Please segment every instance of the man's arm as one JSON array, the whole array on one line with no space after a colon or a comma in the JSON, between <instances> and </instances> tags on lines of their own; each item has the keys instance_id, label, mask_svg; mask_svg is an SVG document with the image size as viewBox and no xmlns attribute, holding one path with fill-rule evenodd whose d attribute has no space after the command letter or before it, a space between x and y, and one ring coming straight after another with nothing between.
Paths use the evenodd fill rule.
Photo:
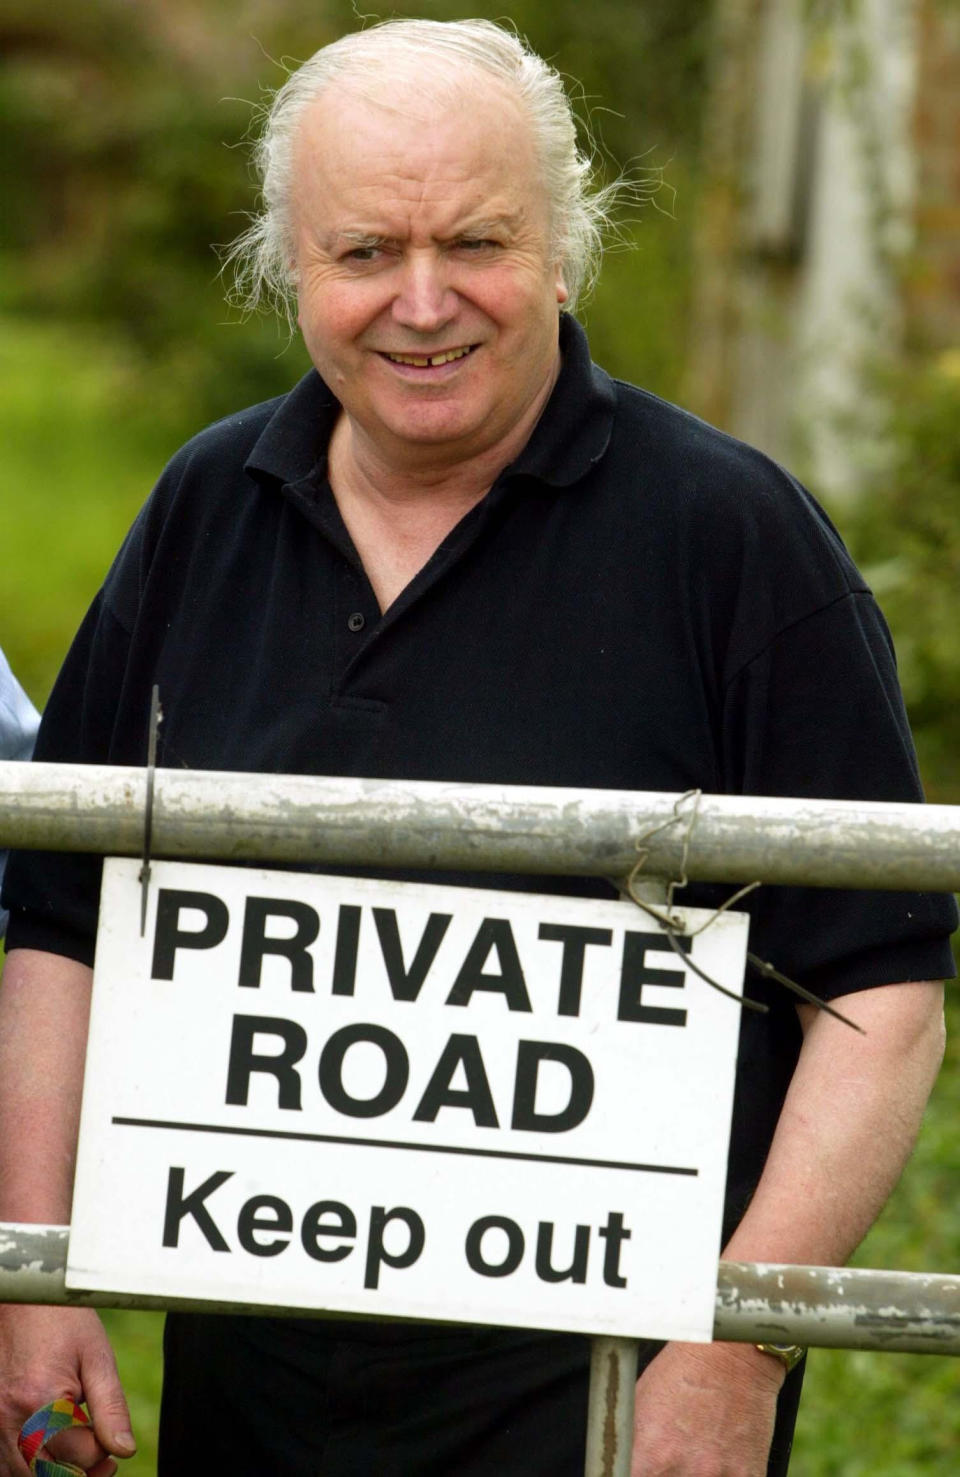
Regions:
<instances>
[{"instance_id":1,"label":"man's arm","mask_svg":"<svg viewBox=\"0 0 960 1477\"><path fill-rule=\"evenodd\" d=\"M9 954L0 988L0 1220L63 1224L69 1221L90 1001L91 971L75 961L23 948ZM94 1477L106 1477L117 1468L108 1453L129 1457L134 1449L129 1417L111 1351L98 1316L90 1309L10 1305L0 1308L0 1477L26 1477L27 1469L16 1449L17 1432L29 1413L55 1398L67 1395L87 1402L95 1430L64 1433L56 1439L56 1454L80 1464Z\"/></svg>"},{"instance_id":2,"label":"man's arm","mask_svg":"<svg viewBox=\"0 0 960 1477\"><path fill-rule=\"evenodd\" d=\"M891 985L844 996L843 1012L865 1029L865 1037L814 1007L800 1006L804 1042L761 1180L748 1210L723 1254L731 1260L841 1266L860 1242L888 1198L910 1154L944 1050L943 987L939 982ZM765 1477L777 1396L784 1375L776 1360L747 1344L699 1344L668 1344L637 1383L633 1477Z\"/></svg>"}]
</instances>

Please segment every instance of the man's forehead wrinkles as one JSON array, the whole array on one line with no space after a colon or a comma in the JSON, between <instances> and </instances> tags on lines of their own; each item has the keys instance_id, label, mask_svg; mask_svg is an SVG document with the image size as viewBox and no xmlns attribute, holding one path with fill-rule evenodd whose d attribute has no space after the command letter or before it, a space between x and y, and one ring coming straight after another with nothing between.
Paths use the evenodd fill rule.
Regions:
<instances>
[{"instance_id":1,"label":"man's forehead wrinkles","mask_svg":"<svg viewBox=\"0 0 960 1477\"><path fill-rule=\"evenodd\" d=\"M345 160L335 168L324 168L318 180L310 180L309 173L302 183L306 193L317 192L334 203L346 206L361 202L364 207L395 204L408 208L424 207L441 209L455 206L461 211L506 218L525 209L519 190L511 190L491 171L488 179L475 169L450 174L431 173L395 172L379 167L374 173L355 161Z\"/></svg>"},{"instance_id":2,"label":"man's forehead wrinkles","mask_svg":"<svg viewBox=\"0 0 960 1477\"><path fill-rule=\"evenodd\" d=\"M523 121L515 102L512 112L494 88L496 108L490 95L472 93L474 105L467 116L460 93L446 113L438 111L438 98L427 99L430 127L412 127L409 113L388 122L384 109L358 97L355 90L345 86L334 98L325 93L307 117L294 192L300 221L318 245L346 234L382 242L445 243L461 236L498 239L505 246L520 248L548 232L549 203L536 161L518 133Z\"/></svg>"},{"instance_id":3,"label":"man's forehead wrinkles","mask_svg":"<svg viewBox=\"0 0 960 1477\"><path fill-rule=\"evenodd\" d=\"M515 211L488 211L483 208L453 211L448 220L441 220L431 223L444 236L464 233L508 231L513 232L520 229L527 222L527 213L522 207ZM401 222L389 210L373 209L369 213L362 211L352 212L331 225L330 234L340 237L369 236L384 236L396 233L396 227L401 224L406 228L410 223L406 218Z\"/></svg>"},{"instance_id":4,"label":"man's forehead wrinkles","mask_svg":"<svg viewBox=\"0 0 960 1477\"><path fill-rule=\"evenodd\" d=\"M417 201L443 197L447 191L472 184L477 191L483 188L484 175L488 176L487 187L495 190L499 181L498 172L468 157L461 160L436 160L427 164L420 162L414 168L398 153L396 166L381 154L373 163L365 157L346 157L335 165L335 178L354 195L358 192L392 192Z\"/></svg>"},{"instance_id":5,"label":"man's forehead wrinkles","mask_svg":"<svg viewBox=\"0 0 960 1477\"><path fill-rule=\"evenodd\" d=\"M452 201L450 211L439 211L426 221L419 217L415 202L408 200L390 202L383 200L381 192L373 191L369 204L353 201L354 208L332 213L319 234L324 245L330 248L339 244L362 245L377 242L401 242L422 237L437 242L451 241L461 236L481 237L489 235L516 239L530 228L529 213L522 204L513 209L499 206L497 202L479 202L461 206Z\"/></svg>"}]
</instances>

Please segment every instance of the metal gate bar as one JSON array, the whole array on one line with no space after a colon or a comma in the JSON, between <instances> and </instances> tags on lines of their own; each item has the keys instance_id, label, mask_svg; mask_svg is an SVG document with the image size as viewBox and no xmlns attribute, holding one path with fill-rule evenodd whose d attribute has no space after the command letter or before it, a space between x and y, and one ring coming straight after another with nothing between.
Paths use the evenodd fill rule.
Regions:
<instances>
[{"instance_id":1,"label":"metal gate bar","mask_svg":"<svg viewBox=\"0 0 960 1477\"><path fill-rule=\"evenodd\" d=\"M733 1342L767 1341L825 1347L898 1352L960 1355L960 1276L859 1269L719 1262L713 1338ZM120 1293L67 1291L64 1283L70 1227L0 1223L0 1302L238 1313L277 1316L321 1316L314 1310Z\"/></svg>"},{"instance_id":2,"label":"metal gate bar","mask_svg":"<svg viewBox=\"0 0 960 1477\"><path fill-rule=\"evenodd\" d=\"M719 795L683 796L662 793L156 770L151 853L158 857L272 861L606 876L626 876L636 864L641 843L648 874L679 877L684 861L691 880L846 887L960 890L960 807ZM136 856L143 846L147 770L108 766L0 763L0 845Z\"/></svg>"}]
</instances>

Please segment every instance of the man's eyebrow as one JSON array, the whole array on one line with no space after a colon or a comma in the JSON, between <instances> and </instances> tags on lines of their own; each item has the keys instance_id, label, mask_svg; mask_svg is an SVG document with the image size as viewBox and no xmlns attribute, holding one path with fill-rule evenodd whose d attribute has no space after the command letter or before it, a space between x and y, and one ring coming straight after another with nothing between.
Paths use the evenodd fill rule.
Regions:
<instances>
[{"instance_id":1,"label":"man's eyebrow","mask_svg":"<svg viewBox=\"0 0 960 1477\"><path fill-rule=\"evenodd\" d=\"M446 239L454 241L462 237L481 238L504 231L513 235L520 229L526 218L526 212L522 209L515 212L506 212L489 216L468 217L457 225ZM395 238L380 232L355 228L343 228L331 231L324 243L328 251L342 248L353 249L395 244Z\"/></svg>"},{"instance_id":2,"label":"man's eyebrow","mask_svg":"<svg viewBox=\"0 0 960 1477\"><path fill-rule=\"evenodd\" d=\"M374 231L354 229L339 229L330 233L325 242L328 249L341 246L354 247L369 247L382 245L390 239L384 235Z\"/></svg>"},{"instance_id":3,"label":"man's eyebrow","mask_svg":"<svg viewBox=\"0 0 960 1477\"><path fill-rule=\"evenodd\" d=\"M516 232L524 221L525 213L522 209L515 212L507 212L491 216L471 217L462 223L453 234L453 238L462 236L481 237L487 235L494 235L503 229L510 233Z\"/></svg>"}]
</instances>

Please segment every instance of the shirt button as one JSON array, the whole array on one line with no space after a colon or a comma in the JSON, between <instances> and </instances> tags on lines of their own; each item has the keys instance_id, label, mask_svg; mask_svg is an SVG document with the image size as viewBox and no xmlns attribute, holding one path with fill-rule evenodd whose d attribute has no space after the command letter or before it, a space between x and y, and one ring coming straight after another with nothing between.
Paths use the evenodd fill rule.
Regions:
<instances>
[{"instance_id":1,"label":"shirt button","mask_svg":"<svg viewBox=\"0 0 960 1477\"><path fill-rule=\"evenodd\" d=\"M365 618L362 612L354 612L349 615L347 622L348 628L351 632L359 632L364 628L365 622Z\"/></svg>"}]
</instances>

